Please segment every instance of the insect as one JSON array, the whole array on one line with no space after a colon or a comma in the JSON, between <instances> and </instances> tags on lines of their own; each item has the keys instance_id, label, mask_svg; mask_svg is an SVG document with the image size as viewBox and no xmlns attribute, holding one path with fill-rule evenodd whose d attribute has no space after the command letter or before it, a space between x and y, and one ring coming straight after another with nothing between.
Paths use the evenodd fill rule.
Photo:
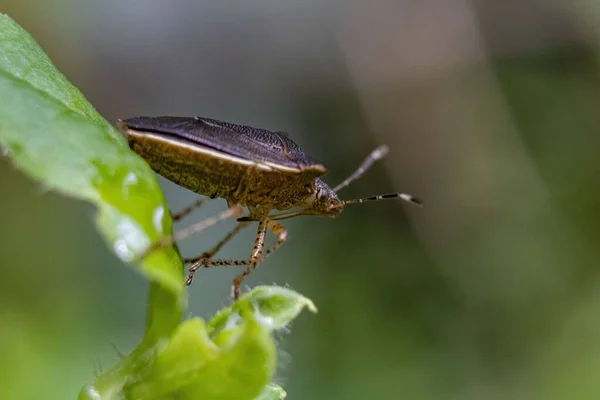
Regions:
<instances>
[{"instance_id":1,"label":"insect","mask_svg":"<svg viewBox=\"0 0 600 400\"><path fill-rule=\"evenodd\" d=\"M323 164L312 159L284 133L276 132L199 117L136 117L119 121L118 125L128 140L130 148L146 160L154 171L178 185L210 198L224 198L228 205L228 210L211 219L202 222L154 244L149 251L165 246L199 231L223 219L233 216L240 217L235 228L212 249L195 258L185 260L190 266L187 284L191 283L195 271L203 267L226 265L244 265L244 269L233 281L232 294L235 300L239 295L239 288L245 278L265 259L287 240L287 230L277 221L302 215L316 215L334 217L340 214L346 205L385 199L401 199L417 205L422 205L422 201L403 192L341 201L336 193L364 174L374 162L384 157L388 151L387 146L380 146L367 157L354 173L334 188L330 188L321 178L328 170ZM254 246L247 260L218 260L212 258L227 242L252 221L258 221L258 226ZM172 216L175 221L179 220L201 204L203 200ZM265 238L267 231L274 233L278 238L270 248L265 249ZM241 218L241 206L246 206L250 214ZM273 210L285 211L276 214Z\"/></svg>"}]
</instances>

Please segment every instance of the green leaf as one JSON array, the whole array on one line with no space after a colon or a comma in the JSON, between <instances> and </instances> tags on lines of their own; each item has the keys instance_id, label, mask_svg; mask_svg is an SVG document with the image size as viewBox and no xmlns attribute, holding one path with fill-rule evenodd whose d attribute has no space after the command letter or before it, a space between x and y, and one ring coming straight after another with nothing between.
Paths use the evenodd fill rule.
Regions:
<instances>
[{"instance_id":1,"label":"green leaf","mask_svg":"<svg viewBox=\"0 0 600 400\"><path fill-rule=\"evenodd\" d=\"M154 174L144 161L132 152L119 132L99 115L83 96L53 65L31 36L6 15L0 14L0 99L0 144L19 169L45 185L66 195L93 203L97 208L97 224L110 248L125 262L130 262L153 242L171 232L171 218ZM151 308L153 314L148 319L148 337L156 338L170 334L179 321L185 299L180 256L172 246L153 253L136 268L156 284L150 302L157 300L160 306Z\"/></svg>"},{"instance_id":2,"label":"green leaf","mask_svg":"<svg viewBox=\"0 0 600 400\"><path fill-rule=\"evenodd\" d=\"M196 318L184 322L176 329L170 340L158 343L156 347L150 352L151 362L139 362L136 370L131 375L137 377L130 381L125 389L128 398L139 399L159 398L180 390L199 379L199 373L206 364L219 356L219 348L208 338L203 320Z\"/></svg>"},{"instance_id":3,"label":"green leaf","mask_svg":"<svg viewBox=\"0 0 600 400\"><path fill-rule=\"evenodd\" d=\"M252 400L259 394L271 379L275 369L275 345L267 331L256 321L250 313L244 316L244 323L237 328L233 339L228 347L221 347L219 357L201 368L198 373L198 378L189 386L183 389L177 398L188 400L200 399L215 400Z\"/></svg>"},{"instance_id":4,"label":"green leaf","mask_svg":"<svg viewBox=\"0 0 600 400\"><path fill-rule=\"evenodd\" d=\"M128 375L132 377L124 386L122 391L124 398L139 400L166 399L191 400L195 399L214 400L250 400L256 397L270 380L275 366L275 346L269 335L254 319L250 313L244 318L244 324L238 327L234 339L228 348L219 348L209 338L203 323L199 318L187 321L180 326L168 342L159 342L155 348L141 355L137 362L132 362Z\"/></svg>"},{"instance_id":5,"label":"green leaf","mask_svg":"<svg viewBox=\"0 0 600 400\"><path fill-rule=\"evenodd\" d=\"M242 319L240 313L247 308L251 309L259 323L269 332L283 328L295 318L304 308L308 308L312 312L318 311L311 300L289 289L275 286L258 286L251 291L241 296L240 299L231 306L222 310L214 316L208 324L209 334L216 342L226 341L226 337L230 334L231 328L238 325Z\"/></svg>"},{"instance_id":6,"label":"green leaf","mask_svg":"<svg viewBox=\"0 0 600 400\"><path fill-rule=\"evenodd\" d=\"M79 399L116 399L120 398L136 400L170 399L187 400L197 399L210 400L285 399L285 391L276 385L270 384L275 368L275 344L270 333L289 323L305 307L315 310L310 300L290 290L276 287L258 287L245 295L232 306L222 311L207 325L197 318L186 321L178 327L170 338L159 341L154 347L135 352L114 370L109 372L105 382L101 376L96 386L87 387ZM223 321L224 316L228 322L217 329L208 327L216 321ZM100 394L93 398L89 393Z\"/></svg>"}]
</instances>

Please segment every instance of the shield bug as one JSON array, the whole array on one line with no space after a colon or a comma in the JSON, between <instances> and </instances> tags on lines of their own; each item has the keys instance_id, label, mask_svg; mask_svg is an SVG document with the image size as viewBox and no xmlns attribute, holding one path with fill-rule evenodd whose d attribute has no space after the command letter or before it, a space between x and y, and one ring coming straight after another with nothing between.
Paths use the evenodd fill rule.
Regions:
<instances>
[{"instance_id":1,"label":"shield bug","mask_svg":"<svg viewBox=\"0 0 600 400\"><path fill-rule=\"evenodd\" d=\"M301 215L317 215L335 217L340 214L346 205L385 199L401 199L417 205L423 205L420 200L408 194L396 193L341 201L336 193L361 176L373 163L386 155L388 150L386 146L380 146L370 154L353 174L334 188L330 188L321 178L328 170L323 164L312 159L284 133L276 132L199 117L137 117L119 121L119 127L126 137L132 150L144 158L157 173L177 184L199 194L214 198L224 198L229 206L228 210L211 219L204 221L153 245L150 249L156 249L188 236L220 220L240 213L240 206L246 206L250 215L239 218L237 227L212 249L201 256L193 259L185 259L186 263L192 263L186 283L191 283L194 272L201 267L228 265L244 265L245 269L233 281L233 297L237 299L242 281L267 257L287 240L287 230L277 221ZM249 259L244 260L217 260L212 258L231 238L252 221L259 222L256 237ZM270 248L264 250L266 231L274 233L278 238ZM172 217L178 221L204 201L199 202ZM286 211L273 214L273 210Z\"/></svg>"}]
</instances>

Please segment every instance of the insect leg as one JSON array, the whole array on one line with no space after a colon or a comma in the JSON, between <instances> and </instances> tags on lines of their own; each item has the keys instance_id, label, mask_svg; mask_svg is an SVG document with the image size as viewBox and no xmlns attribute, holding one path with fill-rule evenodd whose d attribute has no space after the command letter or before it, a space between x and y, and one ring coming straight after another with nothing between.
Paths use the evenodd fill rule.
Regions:
<instances>
[{"instance_id":1,"label":"insect leg","mask_svg":"<svg viewBox=\"0 0 600 400\"><path fill-rule=\"evenodd\" d=\"M200 258L195 264L190 267L190 272L187 277L185 282L188 286L192 284L193 277L196 271L201 268L205 268L223 266L246 266L251 264L251 261L249 259L243 260L232 260L220 259L214 260L206 258Z\"/></svg>"},{"instance_id":2,"label":"insect leg","mask_svg":"<svg viewBox=\"0 0 600 400\"><path fill-rule=\"evenodd\" d=\"M250 221L243 221L231 232L224 238L212 249L195 258L189 258L183 259L185 263L197 263L189 268L191 273L202 267L223 266L234 266L249 265L251 260L210 260L230 239L242 229L248 225ZM270 219L267 223L267 229L279 237L274 244L268 249L264 251L260 261L261 262L265 260L281 246L287 239L287 230L280 224Z\"/></svg>"},{"instance_id":3,"label":"insect leg","mask_svg":"<svg viewBox=\"0 0 600 400\"><path fill-rule=\"evenodd\" d=\"M287 230L280 224L273 220L269 220L267 223L267 229L279 237L274 244L270 248L265 251L261 261L265 260L281 246L287 239Z\"/></svg>"},{"instance_id":4,"label":"insect leg","mask_svg":"<svg viewBox=\"0 0 600 400\"><path fill-rule=\"evenodd\" d=\"M171 213L171 218L172 216L173 221L177 222L179 221L204 204L208 199L206 198L202 198L185 208L176 213Z\"/></svg>"},{"instance_id":5,"label":"insect leg","mask_svg":"<svg viewBox=\"0 0 600 400\"><path fill-rule=\"evenodd\" d=\"M245 265L247 268L234 279L232 290L232 295L236 300L239 296L239 289L244 280L256 267L261 262L278 249L287 240L287 231L282 225L272 220L268 219L259 222L258 228L253 250L249 259L243 260L211 260L210 258L228 241L243 228L249 224L249 222L241 223L212 249L204 254L200 257L193 259L186 259L185 262L195 262L190 268L190 272L186 280L186 284L191 284L195 272L202 267L227 266L241 266ZM264 251L264 243L267 230L278 236L276 242L268 249Z\"/></svg>"},{"instance_id":6,"label":"insect leg","mask_svg":"<svg viewBox=\"0 0 600 400\"><path fill-rule=\"evenodd\" d=\"M242 209L240 205L235 205L211 218L208 218L179 231L175 232L173 235L161 238L148 247L148 249L140 256L140 260L146 257L154 251L171 245L176 242L184 239L190 236L194 235L223 220L232 217L239 217L242 213Z\"/></svg>"},{"instance_id":7,"label":"insect leg","mask_svg":"<svg viewBox=\"0 0 600 400\"><path fill-rule=\"evenodd\" d=\"M249 225L249 222L241 222L216 245L211 249L205 252L199 257L188 259L184 259L185 264L192 263L189 269L189 273L186 279L186 283L188 286L192 283L193 277L196 271L201 268L211 266L224 265L226 264L221 264L222 260L216 263L211 262L211 258L228 242L238 233L244 228ZM232 265L244 265L238 263L232 262Z\"/></svg>"},{"instance_id":8,"label":"insect leg","mask_svg":"<svg viewBox=\"0 0 600 400\"><path fill-rule=\"evenodd\" d=\"M268 219L264 219L259 222L256 238L254 245L249 261L249 265L245 268L243 272L236 276L233 282L232 289L232 295L235 300L239 297L239 288L243 282L243 281L256 267L261 258L263 250L265 238L267 227Z\"/></svg>"},{"instance_id":9,"label":"insect leg","mask_svg":"<svg viewBox=\"0 0 600 400\"><path fill-rule=\"evenodd\" d=\"M198 261L201 258L211 258L230 240L238 233L244 228L249 225L249 222L241 222L230 232L216 245L210 250L205 252L200 256L195 258L189 259L183 259L186 263Z\"/></svg>"}]
</instances>

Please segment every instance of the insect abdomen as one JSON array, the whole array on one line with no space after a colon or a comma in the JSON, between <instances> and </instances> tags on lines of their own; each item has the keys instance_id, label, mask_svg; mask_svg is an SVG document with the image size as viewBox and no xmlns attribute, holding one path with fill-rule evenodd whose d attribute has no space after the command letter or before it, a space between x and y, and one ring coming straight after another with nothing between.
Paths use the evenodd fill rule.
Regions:
<instances>
[{"instance_id":1,"label":"insect abdomen","mask_svg":"<svg viewBox=\"0 0 600 400\"><path fill-rule=\"evenodd\" d=\"M209 149L199 148L193 145L185 145L179 140L176 147L171 143L170 138L150 133L128 130L127 135L130 147L139 155L147 161L154 171L178 185L205 196L224 198L230 200L234 203L257 205L268 202L273 208L283 209L291 207L295 197L292 193L302 178L300 174L288 175L253 162L241 160Z\"/></svg>"}]
</instances>

